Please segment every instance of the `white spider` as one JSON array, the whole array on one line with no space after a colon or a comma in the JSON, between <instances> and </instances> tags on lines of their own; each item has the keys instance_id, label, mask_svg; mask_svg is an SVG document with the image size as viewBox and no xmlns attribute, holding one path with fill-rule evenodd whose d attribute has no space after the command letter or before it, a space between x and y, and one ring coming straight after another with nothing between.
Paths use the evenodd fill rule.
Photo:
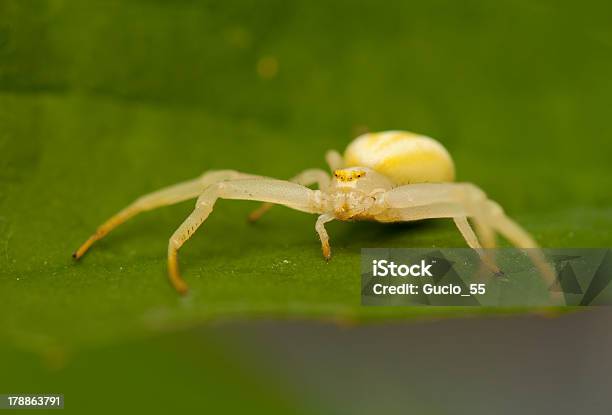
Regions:
<instances>
[{"instance_id":1,"label":"white spider","mask_svg":"<svg viewBox=\"0 0 612 415\"><path fill-rule=\"evenodd\" d=\"M217 198L261 201L265 204L248 217L254 221L274 204L281 204L296 210L319 215L315 227L322 244L323 256L328 260L331 255L329 240L324 224L333 220L372 220L380 222L410 221L434 218L451 218L470 247L478 250L484 260L496 270L495 265L482 254L482 248L495 247L496 231L520 248L533 248L538 246L527 232L505 215L501 207L487 198L484 192L471 183L454 183L454 164L449 154L441 144L428 137L400 131L390 131L378 133L368 133L357 138L347 147L343 158L337 151L328 151L326 158L334 177L319 169L308 169L288 181L242 173L230 170L210 171L193 180L180 183L141 197L104 223L72 256L78 260L95 241L99 240L120 224L139 213L197 197L195 209L170 238L168 248L168 270L171 283L179 293L185 293L188 287L179 274L177 255L178 250L194 233L210 214ZM554 279L538 250L527 250L548 281ZM318 190L312 190L306 186L318 184ZM471 228L468 218L473 221L476 231Z\"/></svg>"}]
</instances>

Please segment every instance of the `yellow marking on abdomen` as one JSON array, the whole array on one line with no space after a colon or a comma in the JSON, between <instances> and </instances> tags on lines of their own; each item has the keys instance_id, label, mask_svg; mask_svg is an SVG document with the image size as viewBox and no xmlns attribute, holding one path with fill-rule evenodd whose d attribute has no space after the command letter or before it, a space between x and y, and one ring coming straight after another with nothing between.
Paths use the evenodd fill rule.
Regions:
<instances>
[{"instance_id":1,"label":"yellow marking on abdomen","mask_svg":"<svg viewBox=\"0 0 612 415\"><path fill-rule=\"evenodd\" d=\"M430 182L448 182L454 180L454 164L449 154L443 146L435 140L428 137L406 132L396 131L365 134L355 139L347 148L345 155L345 162L348 167L359 166L371 168L385 175L398 184Z\"/></svg>"}]
</instances>

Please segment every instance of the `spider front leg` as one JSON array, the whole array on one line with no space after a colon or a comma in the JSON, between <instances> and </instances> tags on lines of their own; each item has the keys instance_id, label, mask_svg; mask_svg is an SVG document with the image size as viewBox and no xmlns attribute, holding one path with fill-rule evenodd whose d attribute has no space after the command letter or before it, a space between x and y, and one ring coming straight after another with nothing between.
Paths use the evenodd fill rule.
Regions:
<instances>
[{"instance_id":1,"label":"spider front leg","mask_svg":"<svg viewBox=\"0 0 612 415\"><path fill-rule=\"evenodd\" d=\"M445 204L463 209L465 216L474 217L500 233L516 246L522 248L528 248L537 247L537 244L529 234L504 214L503 209L496 203L488 199L483 191L470 183L448 183L446 184L416 184L401 186L391 190L385 194L385 201L390 208L406 208L422 206L441 205Z\"/></svg>"},{"instance_id":2,"label":"spider front leg","mask_svg":"<svg viewBox=\"0 0 612 415\"><path fill-rule=\"evenodd\" d=\"M420 219L440 217L472 217L487 227L497 231L514 245L520 248L538 248L537 242L521 227L504 213L502 208L495 202L487 198L484 192L474 185L469 183L445 183L443 184L417 184L401 186L391 190L384 194L384 203L388 208L401 210L408 208L414 209L421 215ZM552 284L555 280L554 273L539 249L528 249L527 252L547 283Z\"/></svg>"},{"instance_id":3,"label":"spider front leg","mask_svg":"<svg viewBox=\"0 0 612 415\"><path fill-rule=\"evenodd\" d=\"M476 250L485 265L495 274L502 274L499 268L492 257L484 250L479 240L468 221L465 208L458 204L444 203L439 203L435 204L403 208L392 208L386 211L376 217L377 220L386 222L391 221L412 221L437 218L452 218L458 229L470 248Z\"/></svg>"},{"instance_id":4,"label":"spider front leg","mask_svg":"<svg viewBox=\"0 0 612 415\"><path fill-rule=\"evenodd\" d=\"M247 178L256 178L261 176L250 175L231 170L220 170L207 172L195 179L179 183L140 197L131 204L113 216L97 228L96 232L87 239L73 254L73 258L77 260L81 258L94 243L101 239L118 226L133 217L142 212L152 210L159 207L175 204L190 199L196 198L210 185L217 182L230 179Z\"/></svg>"},{"instance_id":5,"label":"spider front leg","mask_svg":"<svg viewBox=\"0 0 612 415\"><path fill-rule=\"evenodd\" d=\"M322 213L321 193L291 182L269 179L243 179L245 180L226 181L214 184L207 188L197 200L196 208L174 233L169 241L168 250L168 265L169 277L172 284L179 293L186 293L188 288L186 282L180 277L177 254L180 248L194 233L210 214L217 199L229 199L252 200L284 205L297 210L310 213Z\"/></svg>"},{"instance_id":6,"label":"spider front leg","mask_svg":"<svg viewBox=\"0 0 612 415\"><path fill-rule=\"evenodd\" d=\"M489 251L484 250L479 239L474 232L466 216L453 217L453 220L458 229L470 248L476 250L484 263L497 275L504 275L497 265L494 258Z\"/></svg>"},{"instance_id":7,"label":"spider front leg","mask_svg":"<svg viewBox=\"0 0 612 415\"><path fill-rule=\"evenodd\" d=\"M319 190L325 190L329 185L331 179L329 173L319 169L308 169L291 178L290 181L305 186L310 186L316 183L318 186ZM344 166L344 161L342 155L335 150L328 150L324 156L331 172ZM264 203L257 209L248 215L248 219L250 222L254 222L260 219L274 204L269 203Z\"/></svg>"},{"instance_id":8,"label":"spider front leg","mask_svg":"<svg viewBox=\"0 0 612 415\"><path fill-rule=\"evenodd\" d=\"M325 171L318 169L308 169L291 178L289 181L305 186L310 186L316 183L318 186L319 190L326 190L330 183L330 175ZM249 222L254 222L258 220L275 205L272 203L263 203L260 207L249 214L248 217Z\"/></svg>"}]
</instances>

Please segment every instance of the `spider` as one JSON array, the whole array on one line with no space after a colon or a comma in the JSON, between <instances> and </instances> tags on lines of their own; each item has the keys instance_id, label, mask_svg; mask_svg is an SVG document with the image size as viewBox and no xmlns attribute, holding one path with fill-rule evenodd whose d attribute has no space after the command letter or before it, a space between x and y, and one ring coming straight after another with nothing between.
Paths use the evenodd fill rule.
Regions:
<instances>
[{"instance_id":1,"label":"spider","mask_svg":"<svg viewBox=\"0 0 612 415\"><path fill-rule=\"evenodd\" d=\"M343 221L366 220L385 222L411 221L435 218L452 218L459 231L469 246L481 253L483 249L495 247L497 232L519 248L536 248L537 244L530 235L506 215L497 203L487 198L484 192L472 183L454 183L455 169L451 156L439 142L426 136L400 131L362 134L349 144L343 156L332 149L325 154L332 175L321 169L307 169L288 181L227 170L209 171L195 179L170 186L141 197L102 224L97 230L72 256L78 261L92 245L122 223L142 212L190 199L197 198L195 209L171 236L168 246L168 269L170 282L180 294L188 292L188 286L179 273L177 252L209 216L217 199L239 199L265 202L261 207L248 216L254 222L276 203L299 211L319 215L315 227L321 242L323 256L327 261L331 258L329 239L325 224L335 219ZM535 263L549 280L553 278L537 250L527 250ZM481 254L495 271L499 271L495 264ZM307 187L316 184L318 189L314 190ZM473 222L474 230L468 219Z\"/></svg>"}]
</instances>

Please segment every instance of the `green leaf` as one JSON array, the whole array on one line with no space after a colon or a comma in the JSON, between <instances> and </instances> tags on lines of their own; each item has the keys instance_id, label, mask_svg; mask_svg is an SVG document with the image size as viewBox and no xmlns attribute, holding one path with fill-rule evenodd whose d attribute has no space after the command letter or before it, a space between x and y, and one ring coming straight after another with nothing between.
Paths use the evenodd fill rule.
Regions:
<instances>
[{"instance_id":1,"label":"green leaf","mask_svg":"<svg viewBox=\"0 0 612 415\"><path fill-rule=\"evenodd\" d=\"M369 308L360 306L359 257L361 247L462 247L464 242L448 220L414 224L332 223L329 227L334 258L328 264L322 259L312 216L277 207L255 225L246 224L246 215L258 204L220 200L209 220L180 252L179 260L192 294L181 299L166 282L166 241L194 206L189 202L140 215L97 244L79 264L69 256L101 222L140 195L213 169L226 168L283 178L309 167L324 167L323 154L329 147L341 150L361 130L409 129L439 138L454 155L460 179L479 184L546 247L609 246L612 239L612 198L609 189L611 143L609 117L612 59L607 51L610 28L603 19L591 21L593 32L568 31L574 21L588 16L582 7L543 11L520 4L504 4L503 10L476 3L469 7L449 0L442 6L400 3L381 8L377 2L354 6L271 1L263 11L255 3L233 8L189 2L41 2L2 1L0 9L0 337L33 351L111 342L199 324L215 319L269 317L334 321L348 324L384 319L433 318L474 314L501 314L550 310L431 308ZM519 21L517 30L504 30L511 17Z\"/></svg>"}]
</instances>

